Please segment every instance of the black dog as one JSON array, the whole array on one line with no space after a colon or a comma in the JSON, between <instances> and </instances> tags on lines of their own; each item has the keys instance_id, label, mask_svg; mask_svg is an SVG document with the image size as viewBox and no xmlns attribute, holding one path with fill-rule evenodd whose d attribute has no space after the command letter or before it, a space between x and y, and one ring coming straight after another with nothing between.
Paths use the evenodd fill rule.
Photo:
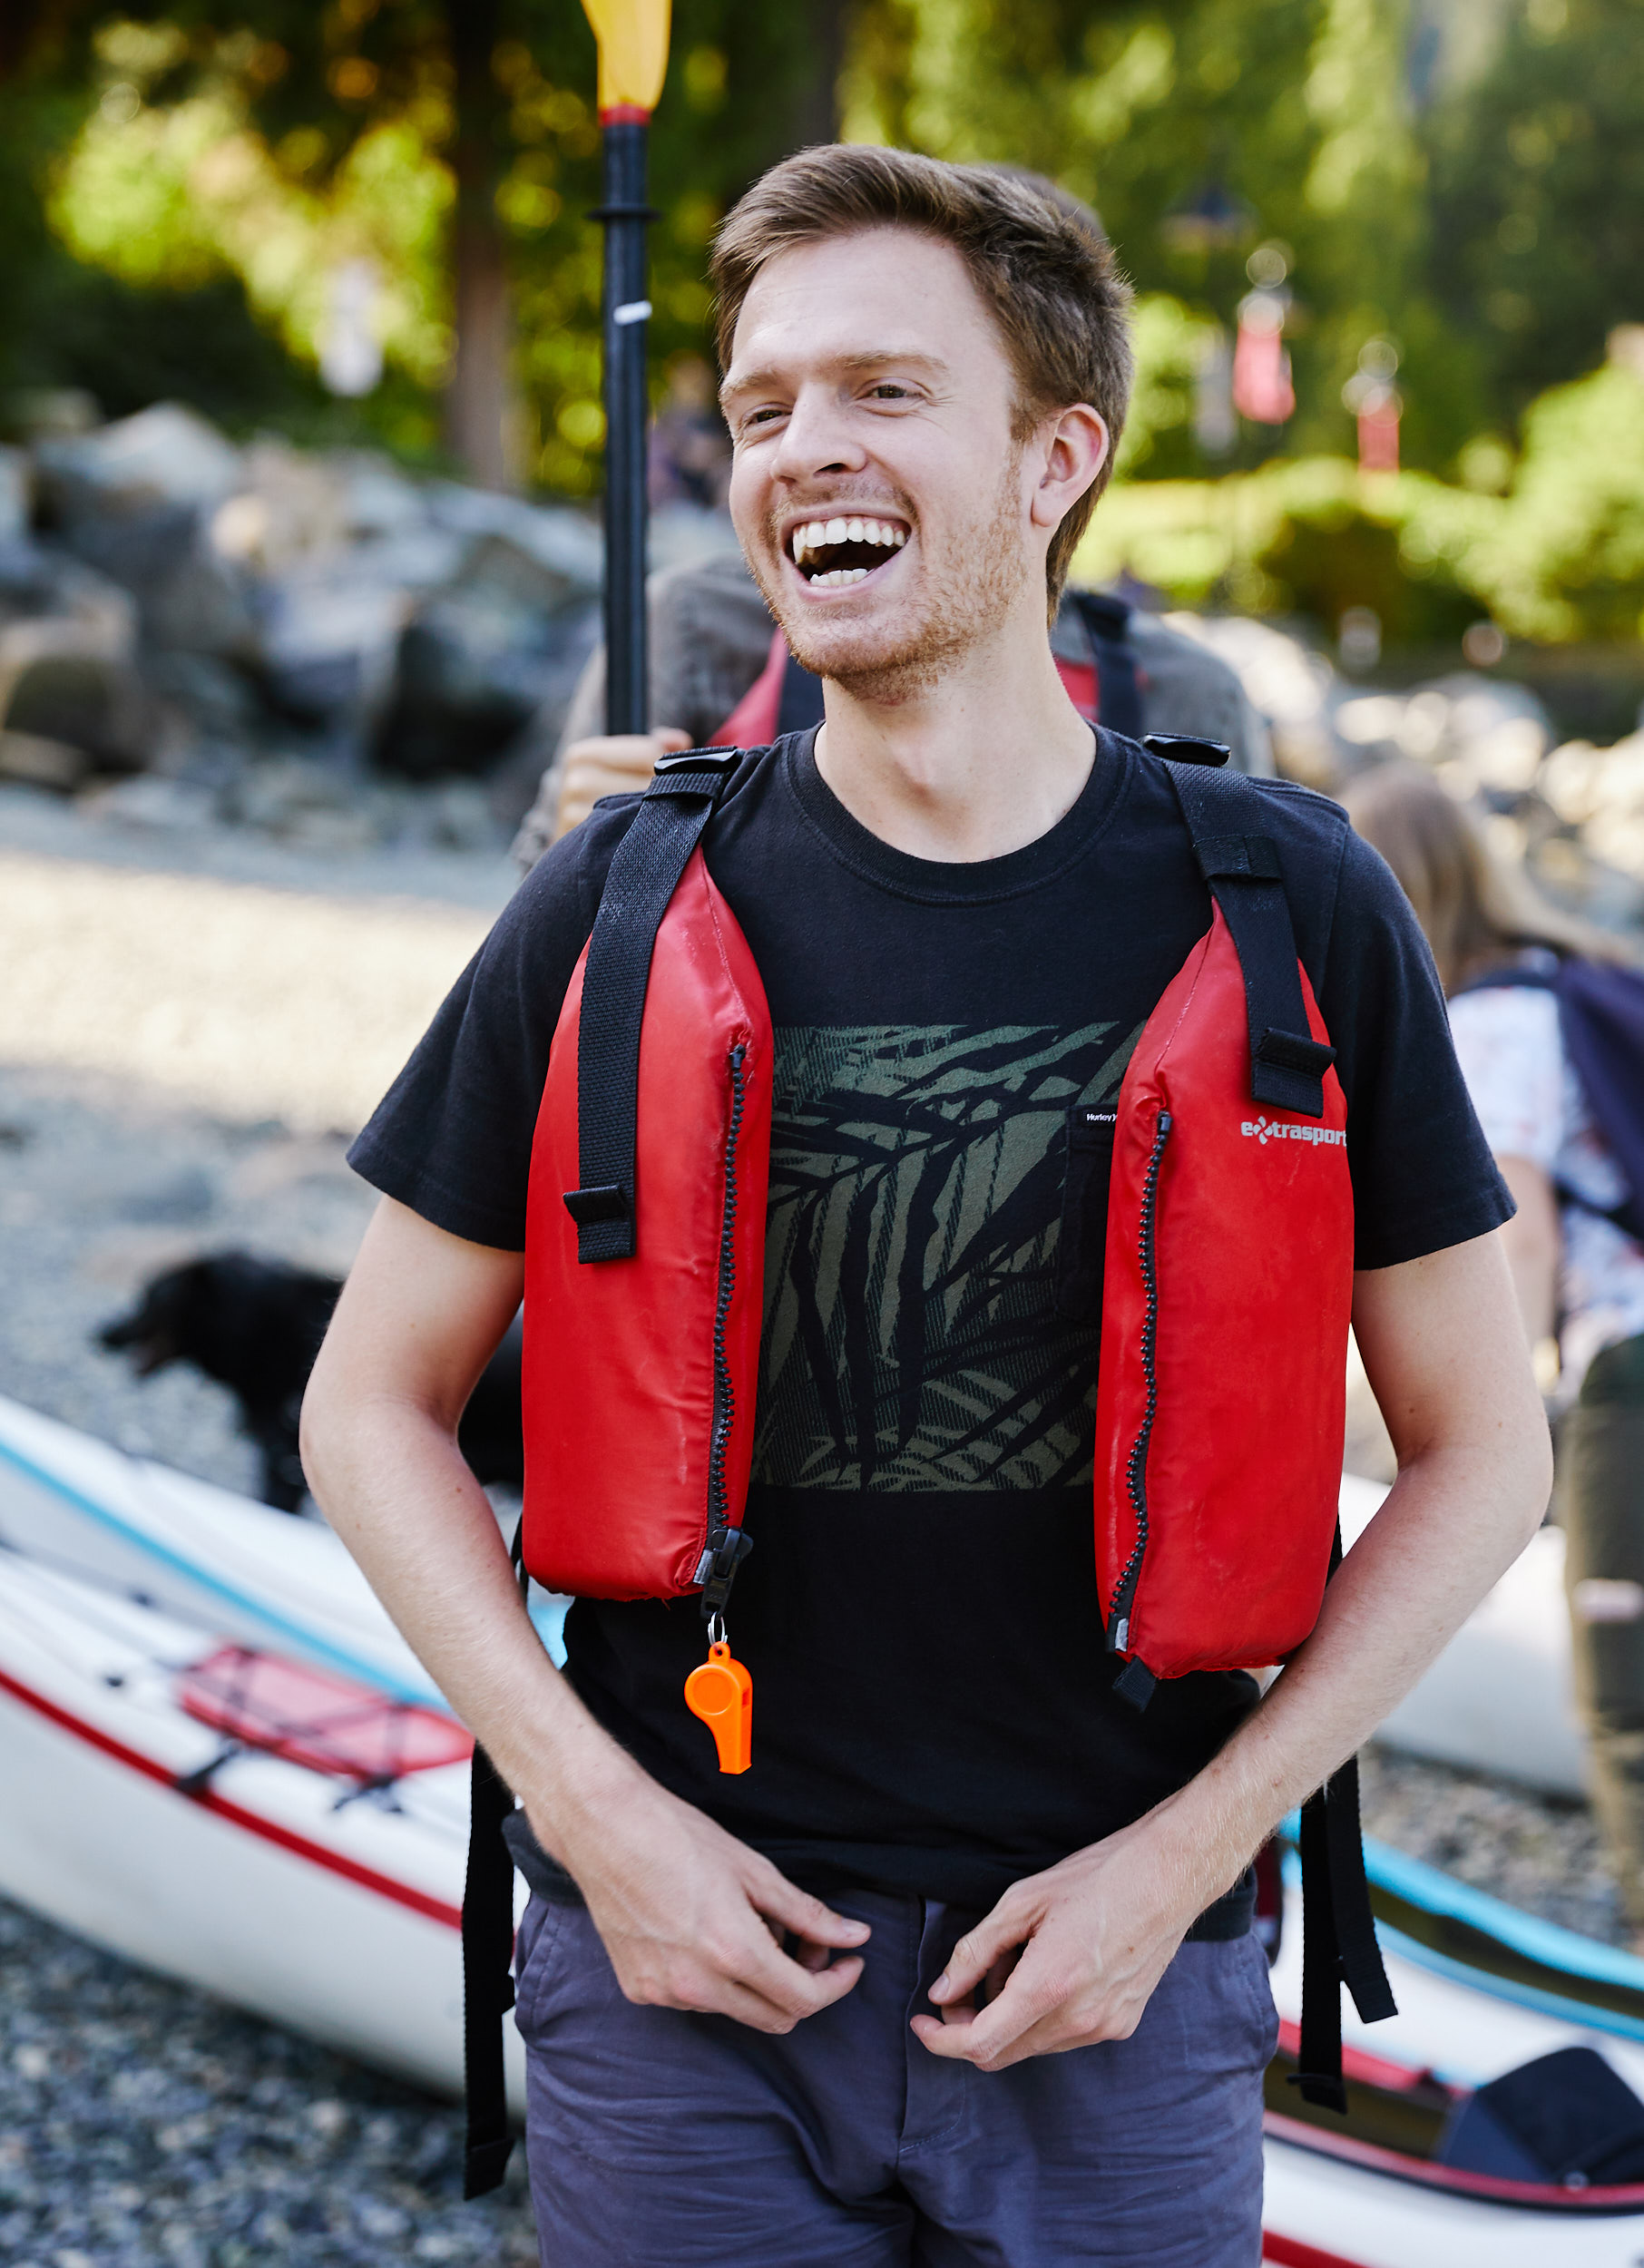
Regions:
<instances>
[{"instance_id":1,"label":"black dog","mask_svg":"<svg viewBox=\"0 0 1644 2268\"><path fill-rule=\"evenodd\" d=\"M175 1361L186 1361L230 1389L239 1401L242 1428L262 1451L264 1501L285 1511L296 1510L307 1488L298 1455L298 1420L303 1392L342 1285L338 1279L233 1250L207 1256L150 1280L135 1310L96 1334L103 1348L130 1353L139 1375L146 1377ZM480 1482L523 1489L524 1461L521 1413L521 1340L517 1318L476 1384L459 1427L459 1446Z\"/></svg>"}]
</instances>

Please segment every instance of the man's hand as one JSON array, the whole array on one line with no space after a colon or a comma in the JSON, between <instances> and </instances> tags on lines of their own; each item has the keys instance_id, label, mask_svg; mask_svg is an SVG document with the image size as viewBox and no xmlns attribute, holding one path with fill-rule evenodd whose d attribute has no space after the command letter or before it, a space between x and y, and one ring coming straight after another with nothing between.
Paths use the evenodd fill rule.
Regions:
<instances>
[{"instance_id":1,"label":"man's hand","mask_svg":"<svg viewBox=\"0 0 1644 2268\"><path fill-rule=\"evenodd\" d=\"M1205 1901L1184 1864L1173 1863L1169 1841L1153 1814L1010 1888L985 1919L958 1942L929 1997L941 2009L940 2019L922 2013L912 2019L913 2029L930 2052L995 2071L1029 2058L1130 2037L1167 1967Z\"/></svg>"},{"instance_id":2,"label":"man's hand","mask_svg":"<svg viewBox=\"0 0 1644 2268\"><path fill-rule=\"evenodd\" d=\"M787 1881L776 1867L699 1812L631 1768L620 1789L609 1789L577 1827L557 1805L532 1822L540 1841L566 1864L580 1885L624 1996L631 2002L728 2016L762 2032L781 2035L850 1991L862 1971L858 1948L870 1935L867 1924L837 1914Z\"/></svg>"},{"instance_id":3,"label":"man's hand","mask_svg":"<svg viewBox=\"0 0 1644 2268\"><path fill-rule=\"evenodd\" d=\"M664 727L644 735L592 737L573 743L566 749L561 765L556 836L563 836L585 819L596 801L608 795L643 791L653 776L657 761L665 755L680 752L691 747L690 736L680 728Z\"/></svg>"}]
</instances>

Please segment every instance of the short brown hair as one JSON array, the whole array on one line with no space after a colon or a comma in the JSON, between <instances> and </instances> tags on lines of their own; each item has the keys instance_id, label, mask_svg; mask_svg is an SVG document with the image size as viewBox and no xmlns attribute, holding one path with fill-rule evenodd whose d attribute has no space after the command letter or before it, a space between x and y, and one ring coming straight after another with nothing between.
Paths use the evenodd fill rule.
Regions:
<instances>
[{"instance_id":1,"label":"short brown hair","mask_svg":"<svg viewBox=\"0 0 1644 2268\"><path fill-rule=\"evenodd\" d=\"M1133 364L1128 318L1131 293L1095 216L1046 181L1013 170L952 164L905 152L869 145L831 144L803 151L773 167L743 195L717 233L710 265L720 367L729 368L737 322L750 287L768 261L803 244L876 227L906 227L944 241L955 249L999 327L1015 371L1019 391L1014 426L1019 441L1052 411L1086 401L1101 414L1110 431L1110 450L1100 474L1055 530L1046 562L1049 606L1053 616L1073 553L1111 474L1129 402Z\"/></svg>"}]
</instances>

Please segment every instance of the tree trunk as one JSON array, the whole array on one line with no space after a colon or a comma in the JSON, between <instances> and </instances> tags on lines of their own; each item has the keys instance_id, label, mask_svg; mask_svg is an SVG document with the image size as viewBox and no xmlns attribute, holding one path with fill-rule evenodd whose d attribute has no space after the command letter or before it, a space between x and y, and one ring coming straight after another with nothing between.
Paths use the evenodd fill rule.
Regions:
<instances>
[{"instance_id":1,"label":"tree trunk","mask_svg":"<svg viewBox=\"0 0 1644 2268\"><path fill-rule=\"evenodd\" d=\"M846 21L850 0L811 0L807 11L811 54L792 115L793 144L797 149L837 140L839 129L839 83L845 61Z\"/></svg>"},{"instance_id":2,"label":"tree trunk","mask_svg":"<svg viewBox=\"0 0 1644 2268\"><path fill-rule=\"evenodd\" d=\"M444 439L467 477L484 487L504 490L516 485L514 393L512 371L513 328L506 243L494 202L499 176L503 102L490 66L498 34L498 0L445 0L447 35L453 73L455 132L451 158L456 191L451 236L455 352L444 405Z\"/></svg>"}]
</instances>

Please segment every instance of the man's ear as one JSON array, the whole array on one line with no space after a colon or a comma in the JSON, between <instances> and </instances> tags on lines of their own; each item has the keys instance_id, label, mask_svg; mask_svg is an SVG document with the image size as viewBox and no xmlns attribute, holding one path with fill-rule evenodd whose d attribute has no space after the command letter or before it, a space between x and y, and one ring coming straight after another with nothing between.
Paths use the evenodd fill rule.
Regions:
<instances>
[{"instance_id":1,"label":"man's ear","mask_svg":"<svg viewBox=\"0 0 1644 2268\"><path fill-rule=\"evenodd\" d=\"M1069 406L1041 430L1035 452L1041 470L1030 503L1034 524L1054 529L1098 477L1109 455L1110 438L1106 422L1088 403Z\"/></svg>"}]
</instances>

